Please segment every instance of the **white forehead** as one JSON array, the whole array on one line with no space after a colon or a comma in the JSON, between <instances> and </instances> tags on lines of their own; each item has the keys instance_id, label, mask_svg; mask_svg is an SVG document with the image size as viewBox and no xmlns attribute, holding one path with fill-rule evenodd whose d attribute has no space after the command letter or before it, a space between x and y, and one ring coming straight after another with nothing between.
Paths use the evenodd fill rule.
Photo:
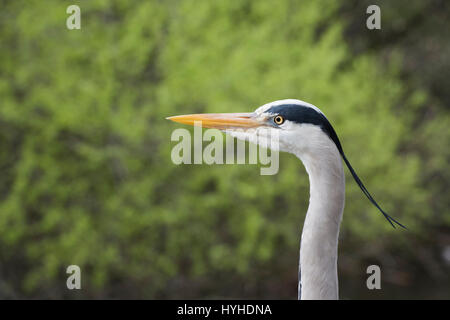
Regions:
<instances>
[{"instance_id":1,"label":"white forehead","mask_svg":"<svg viewBox=\"0 0 450 320\"><path fill-rule=\"evenodd\" d=\"M301 100L293 99L282 99L284 100L279 100L268 103L263 105L255 110L256 115L257 114L261 114L265 112L272 107L289 104L292 105L297 105L311 108L320 113L324 115L322 111L320 109L313 105L307 102Z\"/></svg>"}]
</instances>

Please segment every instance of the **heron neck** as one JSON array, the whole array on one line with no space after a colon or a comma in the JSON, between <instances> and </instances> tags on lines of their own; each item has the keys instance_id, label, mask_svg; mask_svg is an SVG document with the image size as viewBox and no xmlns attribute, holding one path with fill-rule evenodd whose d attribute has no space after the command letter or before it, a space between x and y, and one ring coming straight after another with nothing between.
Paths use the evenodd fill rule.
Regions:
<instances>
[{"instance_id":1,"label":"heron neck","mask_svg":"<svg viewBox=\"0 0 450 320\"><path fill-rule=\"evenodd\" d=\"M300 265L301 299L338 299L337 252L339 231L345 200L345 178L341 158L337 149L333 144L333 148L325 148L318 157L307 153L299 155L309 175L310 185L310 199L301 237L300 254Z\"/></svg>"}]
</instances>

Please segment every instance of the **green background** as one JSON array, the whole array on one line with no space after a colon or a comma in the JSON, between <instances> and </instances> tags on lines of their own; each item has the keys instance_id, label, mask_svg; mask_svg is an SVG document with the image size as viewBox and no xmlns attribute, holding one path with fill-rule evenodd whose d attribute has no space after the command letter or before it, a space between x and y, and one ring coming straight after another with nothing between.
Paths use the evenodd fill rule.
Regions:
<instances>
[{"instance_id":1,"label":"green background","mask_svg":"<svg viewBox=\"0 0 450 320\"><path fill-rule=\"evenodd\" d=\"M0 298L252 298L296 299L298 250L300 234L309 195L308 177L300 161L293 155L281 153L279 174L261 177L259 165L174 165L171 160L171 132L183 126L165 121L165 116L202 112L250 112L266 102L294 97L318 105L331 121L353 166L382 207L407 226L408 231L393 229L363 195L347 170L346 206L339 241L339 269L341 298L450 298L450 222L448 188L449 174L449 40L443 36L448 24L449 3L442 1L287 1L105 1L0 1ZM378 263L382 271L382 290L370 291L366 288L366 267ZM82 267L82 289L71 291L66 288L66 267L73 264ZM365 10L370 3L381 6L381 30L367 30ZM66 29L67 7L73 3L81 7L81 30Z\"/></svg>"}]
</instances>

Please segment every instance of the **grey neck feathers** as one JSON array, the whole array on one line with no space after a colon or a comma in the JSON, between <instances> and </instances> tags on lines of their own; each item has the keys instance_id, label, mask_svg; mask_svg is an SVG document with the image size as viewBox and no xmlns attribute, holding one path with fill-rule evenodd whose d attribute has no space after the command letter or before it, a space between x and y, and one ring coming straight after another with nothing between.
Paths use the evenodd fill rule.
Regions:
<instances>
[{"instance_id":1,"label":"grey neck feathers","mask_svg":"<svg viewBox=\"0 0 450 320\"><path fill-rule=\"evenodd\" d=\"M301 238L299 276L299 299L301 286L301 299L338 299L337 252L339 231L345 200L345 178L341 158L337 148L333 147L324 149L320 156L304 153L298 156L302 161L309 175L310 187L310 198L308 211L305 219Z\"/></svg>"}]
</instances>

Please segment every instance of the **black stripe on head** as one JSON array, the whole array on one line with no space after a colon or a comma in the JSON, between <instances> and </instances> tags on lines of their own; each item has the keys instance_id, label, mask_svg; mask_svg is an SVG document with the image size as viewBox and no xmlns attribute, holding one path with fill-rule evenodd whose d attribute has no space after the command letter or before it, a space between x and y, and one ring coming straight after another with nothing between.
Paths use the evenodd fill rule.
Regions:
<instances>
[{"instance_id":1,"label":"black stripe on head","mask_svg":"<svg viewBox=\"0 0 450 320\"><path fill-rule=\"evenodd\" d=\"M282 105L274 106L265 111L266 112L283 116L285 120L287 120L301 124L311 124L319 126L335 144L343 159L357 184L373 205L381 212L391 225L395 228L394 222L395 223L406 229L406 227L387 214L377 203L368 191L346 157L338 137L334 129L326 117L320 112L311 107L297 104L284 104Z\"/></svg>"},{"instance_id":2,"label":"black stripe on head","mask_svg":"<svg viewBox=\"0 0 450 320\"><path fill-rule=\"evenodd\" d=\"M335 131L326 117L322 113L317 111L313 108L306 106L295 104L284 104L269 108L266 112L275 114L283 116L285 120L288 120L300 124L311 124L319 126L323 132L327 134L329 138L333 141L341 154L343 156L343 152L341 144Z\"/></svg>"}]
</instances>

